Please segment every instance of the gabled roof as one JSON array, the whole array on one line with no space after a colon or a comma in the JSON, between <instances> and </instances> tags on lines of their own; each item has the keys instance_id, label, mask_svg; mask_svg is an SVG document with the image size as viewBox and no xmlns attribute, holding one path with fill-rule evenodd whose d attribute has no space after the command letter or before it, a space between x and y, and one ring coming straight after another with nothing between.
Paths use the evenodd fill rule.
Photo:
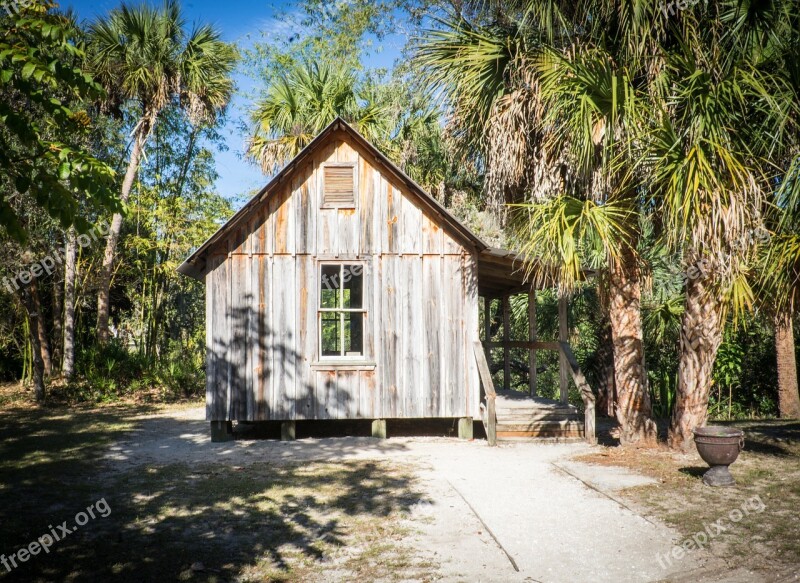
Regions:
<instances>
[{"instance_id":1,"label":"gabled roof","mask_svg":"<svg viewBox=\"0 0 800 583\"><path fill-rule=\"evenodd\" d=\"M480 238L448 212L441 204L401 170L359 133L342 119L338 117L318 134L303 150L269 181L269 183L225 223L222 227L207 240L177 268L180 273L201 280L205 274L206 254L214 244L223 239L230 233L248 216L253 209L276 191L276 187L282 183L331 137L337 131L344 132L358 145L371 154L378 163L381 171L407 187L418 199L421 204L447 228L461 242L466 246L474 249L479 253L489 248Z\"/></svg>"},{"instance_id":2,"label":"gabled roof","mask_svg":"<svg viewBox=\"0 0 800 583\"><path fill-rule=\"evenodd\" d=\"M352 141L370 154L379 165L379 170L403 185L417 197L418 202L466 247L476 250L478 262L478 285L481 296L497 297L511 293L518 293L531 287L531 279L537 285L542 285L544 276L550 272L536 262L527 260L516 252L503 249L491 248L474 233L451 214L434 198L393 163L373 145L341 118L337 118L319 134L262 189L178 267L178 272L201 281L205 274L207 254L211 247L228 236L250 213L257 206L278 190L278 186L287 180L296 169L300 167L337 131L345 132Z\"/></svg>"}]
</instances>

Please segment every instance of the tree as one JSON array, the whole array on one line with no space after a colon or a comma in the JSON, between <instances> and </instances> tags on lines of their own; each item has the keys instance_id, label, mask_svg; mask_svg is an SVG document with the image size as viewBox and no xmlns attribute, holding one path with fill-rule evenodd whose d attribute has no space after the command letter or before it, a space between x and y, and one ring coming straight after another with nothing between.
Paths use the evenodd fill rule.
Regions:
<instances>
[{"instance_id":1,"label":"tree","mask_svg":"<svg viewBox=\"0 0 800 583\"><path fill-rule=\"evenodd\" d=\"M176 271L183 259L233 214L229 203L214 190L216 175L213 153L209 146L221 147L222 139L215 128L189 123L177 107L168 107L162 113L162 117L152 136L150 156L143 165L129 204L134 224L120 251L126 262L120 268L117 276L132 307L122 321L140 355L154 364L177 344L184 351L196 355L204 353L204 345L197 333L202 332L203 304L202 299L203 287L188 281Z\"/></svg>"},{"instance_id":2,"label":"tree","mask_svg":"<svg viewBox=\"0 0 800 583\"><path fill-rule=\"evenodd\" d=\"M800 303L800 185L797 181L800 170L800 158L794 157L782 178L773 204L768 207L767 217L774 232L760 253L758 282L761 309L771 316L773 322L778 378L779 415L783 418L800 418L800 395L798 391L797 365L794 337L793 318Z\"/></svg>"},{"instance_id":3,"label":"tree","mask_svg":"<svg viewBox=\"0 0 800 583\"><path fill-rule=\"evenodd\" d=\"M779 413L781 418L800 419L800 395L798 391L798 380L792 314L783 313L775 317L775 340L778 376Z\"/></svg>"},{"instance_id":4,"label":"tree","mask_svg":"<svg viewBox=\"0 0 800 583\"><path fill-rule=\"evenodd\" d=\"M167 0L161 9L156 9L143 5L132 7L125 4L92 24L89 31L90 63L93 72L106 89L108 96L103 104L105 108L119 113L122 104L131 105L138 110L138 117L132 131L132 142L126 171L122 182L119 199L124 205L128 201L142 158L147 141L163 109L171 103L178 103L195 123L213 120L227 104L234 86L230 77L237 56L234 48L221 40L219 32L206 24L188 32L178 4L175 0ZM118 212L113 215L101 268L97 304L97 338L102 345L109 339L109 296L117 245L124 216Z\"/></svg>"},{"instance_id":5,"label":"tree","mask_svg":"<svg viewBox=\"0 0 800 583\"><path fill-rule=\"evenodd\" d=\"M53 3L24 3L19 11L0 12L0 25L4 31L0 43L0 224L11 237L23 243L28 235L19 202L24 196L31 199L64 227L74 224L83 233L89 225L78 213L79 202L84 199L95 205L115 211L119 206L113 194L114 171L90 153L83 140L92 128L92 120L82 106L102 93L102 87L82 68L83 46L77 30L71 20L52 11Z\"/></svg>"},{"instance_id":6,"label":"tree","mask_svg":"<svg viewBox=\"0 0 800 583\"><path fill-rule=\"evenodd\" d=\"M384 141L390 134L390 114L386 101L382 101L368 82L360 82L354 71L338 67L327 61L294 63L285 72L279 73L269 86L267 93L256 105L251 116L255 128L248 147L248 156L257 161L265 173L272 173L299 153L311 140L338 116L349 122L368 139L375 141Z\"/></svg>"},{"instance_id":7,"label":"tree","mask_svg":"<svg viewBox=\"0 0 800 583\"><path fill-rule=\"evenodd\" d=\"M30 360L37 401L45 400L45 380L53 369L47 318L45 284L39 280L51 272L43 273L39 261L56 253L53 242L59 240L59 229L74 225L79 232L86 232L89 223L82 209L103 208L115 211L119 206L113 194L114 171L95 156L88 145L96 130L96 120L85 109L87 102L102 95L102 87L83 69L84 52L80 33L70 19L53 11L50 3L26 3L17 11L3 11L1 18L4 34L0 46L0 223L4 228L0 235L10 259L3 266L8 275L8 285L25 311L27 320L23 345L30 346ZM39 269L32 273L31 265Z\"/></svg>"},{"instance_id":8,"label":"tree","mask_svg":"<svg viewBox=\"0 0 800 583\"><path fill-rule=\"evenodd\" d=\"M800 115L800 26L797 15L787 11L781 2L775 9L784 9L783 25L777 49L768 63L774 72L783 77L788 98L794 106L788 111L787 130L781 133L773 151L777 164L764 164L769 169L776 167L777 175L773 183L778 185L765 213L772 236L764 247L759 262L760 306L773 320L778 378L779 416L789 418L800 418L800 398L798 386L793 320L797 312L800 293L800 183L800 129L797 122Z\"/></svg>"},{"instance_id":9,"label":"tree","mask_svg":"<svg viewBox=\"0 0 800 583\"><path fill-rule=\"evenodd\" d=\"M769 184L761 169L775 139L786 125L782 81L764 61L766 55L774 54L776 33L785 30L787 12L776 3L769 6L737 2L696 6L674 15L674 42L658 47L663 65L652 85L650 127L642 137L644 167L648 168L650 205L657 210L667 246L680 255L686 278L681 330L677 393L668 439L671 448L687 451L693 445L693 429L706 422L713 368L729 312L742 312L752 302L753 294L746 277L756 247L749 242L761 223L761 209Z\"/></svg>"},{"instance_id":10,"label":"tree","mask_svg":"<svg viewBox=\"0 0 800 583\"><path fill-rule=\"evenodd\" d=\"M75 354L75 292L77 273L77 241L74 229L69 229L66 236L64 278L64 309L63 342L63 351L62 372L65 379L70 380L74 374Z\"/></svg>"}]
</instances>

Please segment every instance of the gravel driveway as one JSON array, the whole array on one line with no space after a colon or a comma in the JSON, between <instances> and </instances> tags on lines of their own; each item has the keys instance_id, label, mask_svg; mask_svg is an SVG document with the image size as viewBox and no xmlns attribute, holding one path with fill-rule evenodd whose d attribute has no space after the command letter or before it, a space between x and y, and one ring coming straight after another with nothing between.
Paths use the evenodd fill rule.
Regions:
<instances>
[{"instance_id":1,"label":"gravel driveway","mask_svg":"<svg viewBox=\"0 0 800 583\"><path fill-rule=\"evenodd\" d=\"M446 581L527 581L560 582L582 581L611 582L674 580L709 580L697 571L707 559L700 553L670 563L657 557L668 555L679 541L675 531L628 508L617 492L622 488L647 483L650 479L615 468L591 466L569 460L574 456L589 451L589 446L578 444L505 443L490 449L485 442L423 437L387 439L355 438L306 439L290 442L267 440L243 440L211 444L203 409L196 408L141 418L135 430L109 448L106 457L112 467L158 464L211 462L231 466L261 463L378 459L403 461L416 469L432 502L417 505L410 518L416 533L409 542L421 555L435 560L442 570L431 579Z\"/></svg>"}]
</instances>

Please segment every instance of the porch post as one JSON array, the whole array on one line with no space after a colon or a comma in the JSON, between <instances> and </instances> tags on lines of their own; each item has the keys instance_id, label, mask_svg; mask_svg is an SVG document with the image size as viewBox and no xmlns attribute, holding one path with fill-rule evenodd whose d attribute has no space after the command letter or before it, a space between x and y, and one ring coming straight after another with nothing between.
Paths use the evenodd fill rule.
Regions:
<instances>
[{"instance_id":1,"label":"porch post","mask_svg":"<svg viewBox=\"0 0 800 583\"><path fill-rule=\"evenodd\" d=\"M568 316L568 297L565 295L560 295L558 299L559 329L559 341L569 342ZM559 358L560 384L560 400L563 404L568 402L568 387L569 379L568 362L563 351L559 351Z\"/></svg>"},{"instance_id":2,"label":"porch post","mask_svg":"<svg viewBox=\"0 0 800 583\"><path fill-rule=\"evenodd\" d=\"M505 294L502 299L503 323L503 359L504 369L503 386L506 391L510 390L510 356L509 352L510 332L510 304L509 295Z\"/></svg>"},{"instance_id":3,"label":"porch post","mask_svg":"<svg viewBox=\"0 0 800 583\"><path fill-rule=\"evenodd\" d=\"M538 341L538 334L536 312L536 291L534 286L532 285L528 295L529 342L534 343ZM537 357L535 347L531 345L529 353L529 388L531 396L537 396Z\"/></svg>"},{"instance_id":4,"label":"porch post","mask_svg":"<svg viewBox=\"0 0 800 583\"><path fill-rule=\"evenodd\" d=\"M492 298L488 296L484 296L484 349L486 356L487 362L491 362L491 350L488 345L491 340L491 314Z\"/></svg>"}]
</instances>

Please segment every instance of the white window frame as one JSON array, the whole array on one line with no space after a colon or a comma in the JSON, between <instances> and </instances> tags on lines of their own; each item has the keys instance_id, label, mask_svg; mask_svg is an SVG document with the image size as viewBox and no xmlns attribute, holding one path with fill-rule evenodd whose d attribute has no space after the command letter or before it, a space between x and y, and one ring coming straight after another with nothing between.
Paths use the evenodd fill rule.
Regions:
<instances>
[{"instance_id":1,"label":"white window frame","mask_svg":"<svg viewBox=\"0 0 800 583\"><path fill-rule=\"evenodd\" d=\"M317 332L319 361L330 362L348 362L363 361L367 358L365 336L367 310L365 306L366 298L365 288L366 276L366 264L360 261L345 260L341 261L328 261L320 262L318 270L317 293L318 327ZM340 284L343 283L344 267L357 265L361 268L362 294L362 308L346 308L342 306L344 294L339 293L339 301L340 305L334 308L325 308L321 307L322 299L322 267L334 265L339 267ZM362 324L362 350L360 355L348 355L341 353L337 355L324 355L322 347L322 317L324 313L339 313L339 339L340 351L344 351L344 332L345 328L344 315L348 313L363 313Z\"/></svg>"}]
</instances>

